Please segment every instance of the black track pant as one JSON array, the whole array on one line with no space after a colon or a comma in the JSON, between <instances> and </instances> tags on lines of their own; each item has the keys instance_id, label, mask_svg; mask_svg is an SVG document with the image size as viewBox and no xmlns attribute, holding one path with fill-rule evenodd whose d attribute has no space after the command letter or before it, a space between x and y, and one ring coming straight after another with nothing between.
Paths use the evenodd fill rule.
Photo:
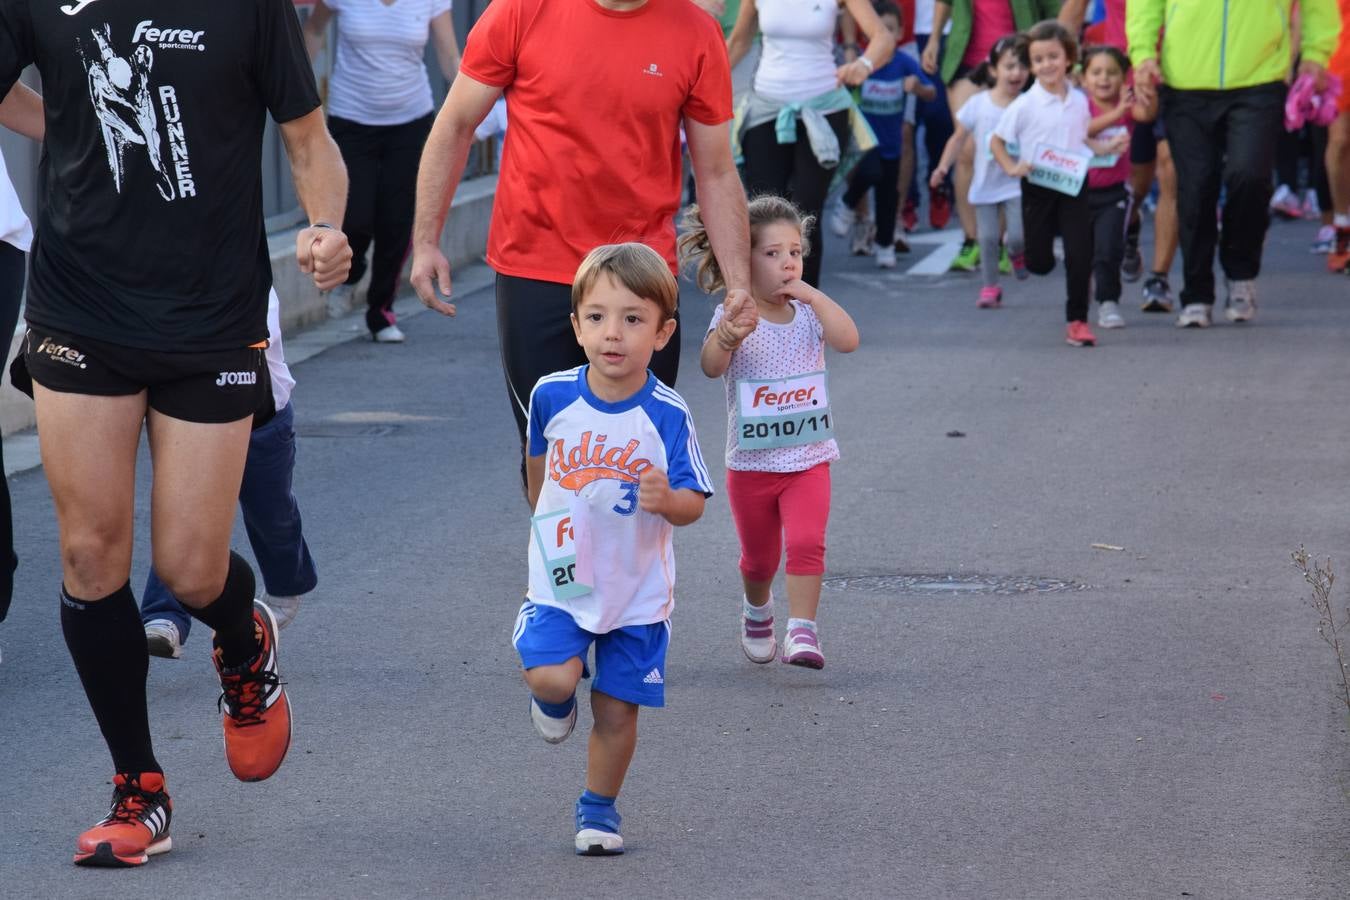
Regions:
<instances>
[{"instance_id":1,"label":"black track pant","mask_svg":"<svg viewBox=\"0 0 1350 900\"><path fill-rule=\"evenodd\" d=\"M869 189L875 189L876 225L875 243L882 246L894 243L895 237L894 233L899 199L898 178L901 159L883 159L878 148L873 148L860 159L852 175L849 187L844 196L844 204L851 209L863 198Z\"/></svg>"},{"instance_id":2,"label":"black track pant","mask_svg":"<svg viewBox=\"0 0 1350 900\"><path fill-rule=\"evenodd\" d=\"M1214 253L1217 244L1223 273L1232 281L1257 278L1267 229L1276 143L1281 132L1286 91L1283 81L1233 90L1162 90L1162 112L1177 175L1180 246L1183 259L1184 286L1180 296L1182 304L1213 304L1215 298ZM1221 242L1216 214L1222 188L1224 192Z\"/></svg>"},{"instance_id":3,"label":"black track pant","mask_svg":"<svg viewBox=\"0 0 1350 900\"><path fill-rule=\"evenodd\" d=\"M1071 197L1063 193L1034 185L1022 179L1022 210L1026 245L1025 258L1028 270L1037 275L1049 274L1054 268L1053 242L1056 234L1063 238L1067 292L1066 307L1066 322L1087 321L1093 257L1092 216L1088 190L1085 184L1077 196Z\"/></svg>"},{"instance_id":4,"label":"black track pant","mask_svg":"<svg viewBox=\"0 0 1350 900\"><path fill-rule=\"evenodd\" d=\"M329 117L329 129L342 154L349 175L349 189L343 227L354 253L348 284L356 284L366 272L365 253L375 244L370 264L371 278L368 286L366 324L372 333L394 323L392 308L403 266L409 251L414 208L417 171L423 146L433 121L432 114L401 125L369 126L338 117Z\"/></svg>"},{"instance_id":5,"label":"black track pant","mask_svg":"<svg viewBox=\"0 0 1350 900\"><path fill-rule=\"evenodd\" d=\"M551 373L576 367L587 362L584 352L577 342L571 322L571 285L500 275L496 278L496 296L498 329L502 360L512 407L523 448L525 440L530 395L538 380ZM666 385L674 387L678 370L680 346L680 332L678 327L670 342L653 356L649 368Z\"/></svg>"},{"instance_id":6,"label":"black track pant","mask_svg":"<svg viewBox=\"0 0 1350 900\"><path fill-rule=\"evenodd\" d=\"M823 231L820 226L820 218L835 169L822 167L812 151L806 128L798 119L796 143L778 144L775 122L770 121L746 130L742 139L742 148L745 161L744 180L749 195L773 194L785 197L797 205L804 214L816 218L807 236L812 250L803 261L803 281L818 288L823 250ZM825 117L842 146L847 146L849 111L839 111Z\"/></svg>"},{"instance_id":7,"label":"black track pant","mask_svg":"<svg viewBox=\"0 0 1350 900\"><path fill-rule=\"evenodd\" d=\"M1126 225L1129 208L1129 196L1124 183L1100 188L1090 188L1088 192L1092 219L1093 241L1092 275L1095 287L1095 298L1098 302L1119 301L1122 293L1120 269L1123 260Z\"/></svg>"},{"instance_id":8,"label":"black track pant","mask_svg":"<svg viewBox=\"0 0 1350 900\"><path fill-rule=\"evenodd\" d=\"M0 242L0 341L1 353L7 352L16 328L24 284L26 255L8 243ZM0 441L0 622L5 619L12 599L13 577L18 562L14 549L10 497L3 467L3 443Z\"/></svg>"}]
</instances>

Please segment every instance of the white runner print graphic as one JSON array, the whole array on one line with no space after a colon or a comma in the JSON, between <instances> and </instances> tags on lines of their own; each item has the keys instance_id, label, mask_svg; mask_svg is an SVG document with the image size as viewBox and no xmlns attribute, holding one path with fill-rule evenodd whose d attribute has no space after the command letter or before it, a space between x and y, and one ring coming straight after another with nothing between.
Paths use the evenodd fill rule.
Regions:
<instances>
[{"instance_id":1,"label":"white runner print graphic","mask_svg":"<svg viewBox=\"0 0 1350 900\"><path fill-rule=\"evenodd\" d=\"M137 43L128 59L114 49L109 25L91 29L92 43L81 43L80 50L87 74L91 103L99 119L109 167L116 190L121 193L125 181L129 147L144 148L147 161L156 174L156 188L165 201L195 194L195 187L187 166L186 142L182 140L181 123L177 128L178 141L171 141L176 164L172 172L163 151L164 140L159 129L159 116L155 107L156 92L166 104L166 118L170 99L175 97L172 87L161 87L157 93L150 84L155 53L147 43ZM171 111L176 122L180 112L175 101Z\"/></svg>"}]
</instances>

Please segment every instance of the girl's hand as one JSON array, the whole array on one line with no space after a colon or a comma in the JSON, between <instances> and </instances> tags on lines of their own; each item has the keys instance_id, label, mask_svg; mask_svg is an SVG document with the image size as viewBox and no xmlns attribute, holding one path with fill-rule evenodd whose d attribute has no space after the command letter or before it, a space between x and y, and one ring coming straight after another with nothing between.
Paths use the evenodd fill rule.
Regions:
<instances>
[{"instance_id":1,"label":"girl's hand","mask_svg":"<svg viewBox=\"0 0 1350 900\"><path fill-rule=\"evenodd\" d=\"M933 170L930 176L929 183L930 189L936 190L940 188L947 175L947 169L939 166Z\"/></svg>"},{"instance_id":2,"label":"girl's hand","mask_svg":"<svg viewBox=\"0 0 1350 900\"><path fill-rule=\"evenodd\" d=\"M1127 132L1115 136L1110 143L1110 155L1120 155L1124 153L1129 149L1131 142L1130 134Z\"/></svg>"},{"instance_id":3,"label":"girl's hand","mask_svg":"<svg viewBox=\"0 0 1350 900\"><path fill-rule=\"evenodd\" d=\"M800 279L796 279L783 285L774 292L774 296L785 301L795 299L810 306L821 295L819 291Z\"/></svg>"},{"instance_id":4,"label":"girl's hand","mask_svg":"<svg viewBox=\"0 0 1350 900\"><path fill-rule=\"evenodd\" d=\"M1015 164L1013 171L1009 173L1011 177L1020 179L1028 176L1032 170L1033 166L1030 161L1020 161Z\"/></svg>"},{"instance_id":5,"label":"girl's hand","mask_svg":"<svg viewBox=\"0 0 1350 900\"><path fill-rule=\"evenodd\" d=\"M747 291L734 291L728 293L723 305L724 315L714 330L714 337L722 349L732 353L748 335L755 330L758 322L758 311L755 303Z\"/></svg>"},{"instance_id":6,"label":"girl's hand","mask_svg":"<svg viewBox=\"0 0 1350 900\"><path fill-rule=\"evenodd\" d=\"M1123 117L1130 111L1131 107L1135 104L1136 100L1133 88L1126 88L1123 92L1120 101L1115 110L1117 117Z\"/></svg>"}]
</instances>

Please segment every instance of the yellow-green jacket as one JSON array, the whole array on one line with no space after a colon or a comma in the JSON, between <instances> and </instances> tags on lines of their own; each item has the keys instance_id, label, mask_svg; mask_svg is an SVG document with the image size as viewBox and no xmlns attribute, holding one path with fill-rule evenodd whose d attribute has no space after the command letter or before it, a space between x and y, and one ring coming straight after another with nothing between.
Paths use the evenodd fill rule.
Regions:
<instances>
[{"instance_id":1,"label":"yellow-green jacket","mask_svg":"<svg viewBox=\"0 0 1350 900\"><path fill-rule=\"evenodd\" d=\"M1293 62L1289 13L1297 0L1128 0L1126 22L1130 57L1134 65L1159 57L1164 83L1182 90L1228 90L1286 80ZM1301 58L1325 65L1335 47L1341 20L1336 0L1300 0L1302 20ZM1160 52L1158 46L1160 31L1163 37Z\"/></svg>"}]
</instances>

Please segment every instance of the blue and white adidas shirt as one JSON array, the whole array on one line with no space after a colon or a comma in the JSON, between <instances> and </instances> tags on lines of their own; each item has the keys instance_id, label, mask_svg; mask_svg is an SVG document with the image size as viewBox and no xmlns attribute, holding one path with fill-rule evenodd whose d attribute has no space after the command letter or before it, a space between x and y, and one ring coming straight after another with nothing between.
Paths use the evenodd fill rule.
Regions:
<instances>
[{"instance_id":1,"label":"blue and white adidas shirt","mask_svg":"<svg viewBox=\"0 0 1350 900\"><path fill-rule=\"evenodd\" d=\"M542 377L531 393L528 430L528 455L547 455L546 468L529 539L529 600L567 611L582 629L595 633L668 620L674 605L675 566L671 525L663 517L638 509L638 486L641 474L653 466L666 472L672 489L691 489L712 495L711 479L702 458L690 412L681 397L649 372L646 384L632 397L613 404L595 397L586 382L587 365Z\"/></svg>"}]
</instances>

